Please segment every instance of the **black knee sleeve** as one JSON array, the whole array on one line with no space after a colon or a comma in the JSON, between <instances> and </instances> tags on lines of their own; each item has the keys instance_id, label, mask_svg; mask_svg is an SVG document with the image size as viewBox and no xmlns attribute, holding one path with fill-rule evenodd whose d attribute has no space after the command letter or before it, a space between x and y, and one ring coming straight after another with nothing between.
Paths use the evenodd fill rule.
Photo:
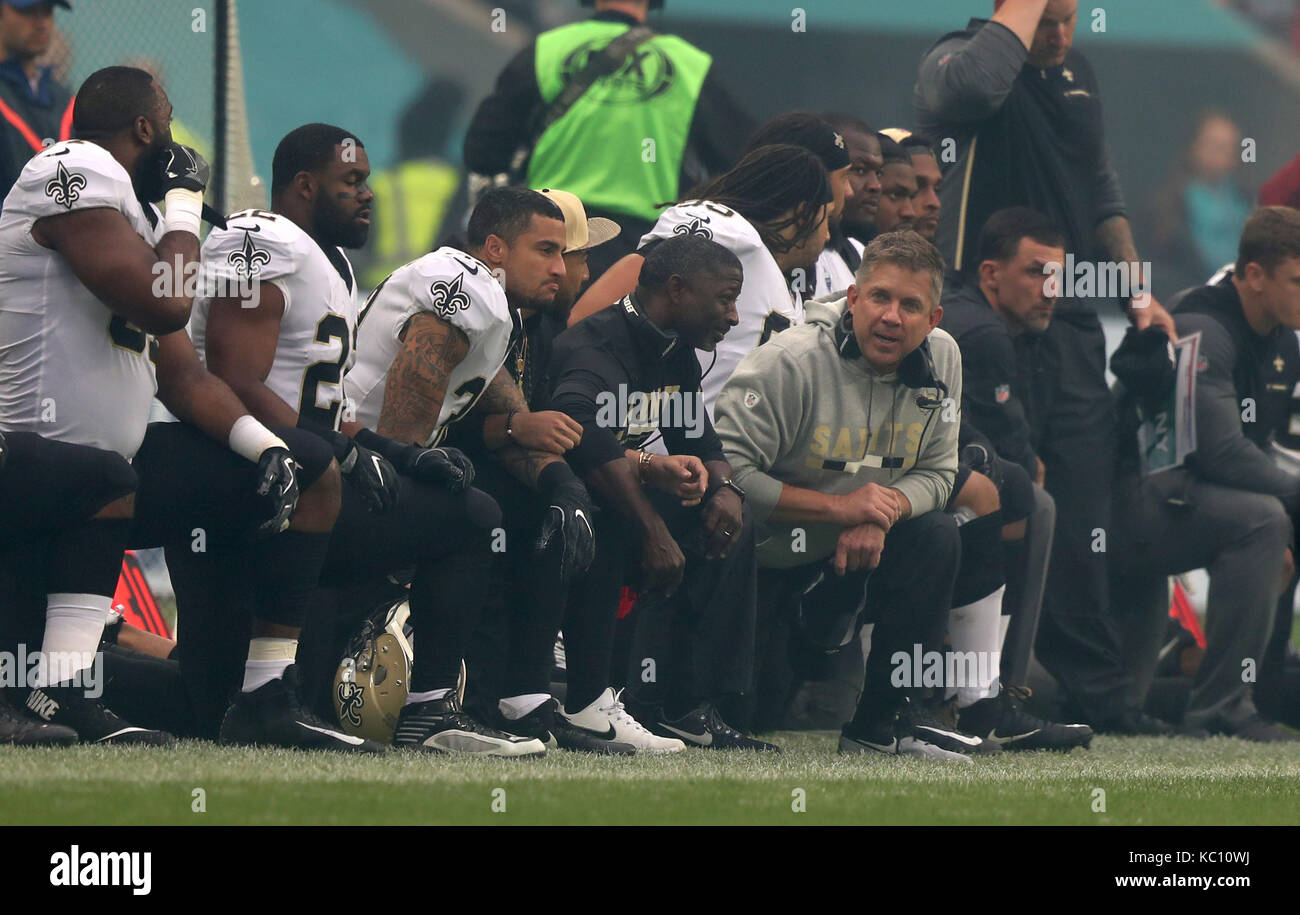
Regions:
<instances>
[{"instance_id":1,"label":"black knee sleeve","mask_svg":"<svg viewBox=\"0 0 1300 915\"><path fill-rule=\"evenodd\" d=\"M328 550L331 533L295 531L291 529L275 535L268 540L252 547L256 552L255 565L257 581L264 596L259 603L258 618L266 622L292 627L301 627L306 620Z\"/></svg>"},{"instance_id":2,"label":"black knee sleeve","mask_svg":"<svg viewBox=\"0 0 1300 915\"><path fill-rule=\"evenodd\" d=\"M90 518L62 530L51 539L46 581L47 593L93 594L112 597L115 592L132 524L131 518L109 519Z\"/></svg>"},{"instance_id":3,"label":"black knee sleeve","mask_svg":"<svg viewBox=\"0 0 1300 915\"><path fill-rule=\"evenodd\" d=\"M1002 512L998 510L963 524L959 528L962 547L962 555L954 590L952 604L956 607L964 606L988 595L1004 584L1006 580L1001 531L1003 525Z\"/></svg>"}]
</instances>

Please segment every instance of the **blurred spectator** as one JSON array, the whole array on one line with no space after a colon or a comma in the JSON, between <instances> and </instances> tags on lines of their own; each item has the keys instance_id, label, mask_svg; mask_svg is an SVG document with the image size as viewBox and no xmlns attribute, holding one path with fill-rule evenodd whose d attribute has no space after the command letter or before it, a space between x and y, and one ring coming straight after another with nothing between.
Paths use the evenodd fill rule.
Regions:
<instances>
[{"instance_id":1,"label":"blurred spectator","mask_svg":"<svg viewBox=\"0 0 1300 915\"><path fill-rule=\"evenodd\" d=\"M464 161L478 187L505 173L532 188L561 187L581 197L590 215L611 218L624 228L620 238L592 253L589 264L593 281L619 258L634 251L665 203L677 200L685 189L730 167L743 139L751 134L754 125L716 79L711 56L674 35L638 34L620 63L603 58L604 49L632 29L644 27L649 8L663 6L662 0L595 0L596 14L589 20L545 32L512 59L499 77L493 92L480 104L465 139ZM551 126L543 128L565 89L593 63L607 67Z\"/></svg>"},{"instance_id":2,"label":"blurred spectator","mask_svg":"<svg viewBox=\"0 0 1300 915\"><path fill-rule=\"evenodd\" d=\"M357 251L353 261L363 287L373 289L397 268L434 250L434 242L444 226L458 226L457 211L464 211L466 202L459 169L444 158L451 128L465 100L462 84L440 79L431 81L404 111L399 124L397 165L373 172L368 182L375 195L374 222L369 247Z\"/></svg>"},{"instance_id":3,"label":"blurred spectator","mask_svg":"<svg viewBox=\"0 0 1300 915\"><path fill-rule=\"evenodd\" d=\"M1167 296L1187 287L1200 284L1221 267L1235 260L1239 235L1252 208L1251 198L1238 179L1241 160L1241 131L1227 114L1209 110L1200 116L1191 142L1167 183L1157 192L1152 202L1153 258L1158 265L1154 278L1161 284L1155 291Z\"/></svg>"},{"instance_id":4,"label":"blurred spectator","mask_svg":"<svg viewBox=\"0 0 1300 915\"><path fill-rule=\"evenodd\" d=\"M1215 0L1219 5L1234 10L1247 18L1267 34L1281 41L1289 43L1293 48L1300 48L1296 35L1297 24L1300 20L1300 7L1295 0Z\"/></svg>"},{"instance_id":5,"label":"blurred spectator","mask_svg":"<svg viewBox=\"0 0 1300 915\"><path fill-rule=\"evenodd\" d=\"M1268 179L1260 189L1258 202L1260 206L1281 206L1300 207L1300 156L1299 154Z\"/></svg>"},{"instance_id":6,"label":"blurred spectator","mask_svg":"<svg viewBox=\"0 0 1300 915\"><path fill-rule=\"evenodd\" d=\"M72 91L55 80L52 66L41 64L39 59L50 50L54 32L54 6L71 9L66 0L11 0L0 3L0 41L5 57L0 63L0 115L3 119L3 138L0 142L0 199L7 195L28 160L51 142L67 139L71 134L73 100Z\"/></svg>"}]
</instances>

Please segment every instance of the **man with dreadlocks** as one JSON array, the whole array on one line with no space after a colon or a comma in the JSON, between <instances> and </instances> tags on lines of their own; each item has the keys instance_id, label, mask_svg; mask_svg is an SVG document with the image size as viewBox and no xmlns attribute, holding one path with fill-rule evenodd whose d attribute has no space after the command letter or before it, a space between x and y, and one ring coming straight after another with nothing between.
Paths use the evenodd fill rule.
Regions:
<instances>
[{"instance_id":1,"label":"man with dreadlocks","mask_svg":"<svg viewBox=\"0 0 1300 915\"><path fill-rule=\"evenodd\" d=\"M685 200L666 210L643 240L637 253L624 257L591 287L572 312L570 326L632 291L646 254L664 240L683 235L699 235L719 243L736 255L743 267L744 286L736 303L739 323L712 352L697 352L704 373L702 387L705 404L711 412L715 398L742 358L777 332L804 322L803 296L790 285L791 274L813 277L816 263L828 238L828 217L834 199L824 157L799 146L779 144L759 147L746 154L736 166L698 191L696 199Z\"/></svg>"}]
</instances>

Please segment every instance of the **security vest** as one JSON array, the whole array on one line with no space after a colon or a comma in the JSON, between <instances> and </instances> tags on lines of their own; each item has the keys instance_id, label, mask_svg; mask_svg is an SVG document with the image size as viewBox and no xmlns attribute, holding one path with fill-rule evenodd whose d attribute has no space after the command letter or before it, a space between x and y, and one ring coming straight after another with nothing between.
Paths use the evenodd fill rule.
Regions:
<instances>
[{"instance_id":1,"label":"security vest","mask_svg":"<svg viewBox=\"0 0 1300 915\"><path fill-rule=\"evenodd\" d=\"M614 74L597 80L536 142L527 173L527 183L534 188L556 187L576 194L587 207L654 221L662 204L677 200L680 173L694 112L712 57L677 36L657 35L639 46ZM535 49L536 78L543 103L552 104L567 82L583 70L589 59L629 28L623 23L594 20L553 29L538 36Z\"/></svg>"}]
</instances>

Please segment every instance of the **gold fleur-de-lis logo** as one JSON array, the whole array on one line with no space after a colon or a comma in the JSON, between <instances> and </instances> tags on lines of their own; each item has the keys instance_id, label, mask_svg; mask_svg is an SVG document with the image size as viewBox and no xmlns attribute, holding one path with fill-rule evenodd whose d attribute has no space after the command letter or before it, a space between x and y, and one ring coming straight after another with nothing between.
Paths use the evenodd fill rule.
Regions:
<instances>
[{"instance_id":1,"label":"gold fleur-de-lis logo","mask_svg":"<svg viewBox=\"0 0 1300 915\"><path fill-rule=\"evenodd\" d=\"M244 229L244 242L240 249L232 252L228 255L228 262L234 267L237 274L242 277L249 278L257 276L260 272L260 267L270 263L270 256L265 250L259 249L252 243L249 229Z\"/></svg>"},{"instance_id":2,"label":"gold fleur-de-lis logo","mask_svg":"<svg viewBox=\"0 0 1300 915\"><path fill-rule=\"evenodd\" d=\"M69 173L60 161L57 165L56 176L48 181L45 186L45 194L53 199L57 203L70 209L73 203L79 199L79 191L86 187L87 182L84 176L78 173Z\"/></svg>"},{"instance_id":3,"label":"gold fleur-de-lis logo","mask_svg":"<svg viewBox=\"0 0 1300 915\"><path fill-rule=\"evenodd\" d=\"M339 704L339 719L345 718L354 726L361 726L360 710L364 707L364 690L355 683L340 682L337 687L337 696Z\"/></svg>"},{"instance_id":4,"label":"gold fleur-de-lis logo","mask_svg":"<svg viewBox=\"0 0 1300 915\"><path fill-rule=\"evenodd\" d=\"M451 281L435 281L430 287L433 305L438 314L446 319L450 319L457 310L465 311L469 310L471 304L468 295L462 290L463 274L459 274Z\"/></svg>"},{"instance_id":5,"label":"gold fleur-de-lis logo","mask_svg":"<svg viewBox=\"0 0 1300 915\"><path fill-rule=\"evenodd\" d=\"M705 224L711 220L707 217L695 217L686 224L680 224L674 227L673 233L680 236L697 235L712 241L713 235L710 229Z\"/></svg>"}]
</instances>

